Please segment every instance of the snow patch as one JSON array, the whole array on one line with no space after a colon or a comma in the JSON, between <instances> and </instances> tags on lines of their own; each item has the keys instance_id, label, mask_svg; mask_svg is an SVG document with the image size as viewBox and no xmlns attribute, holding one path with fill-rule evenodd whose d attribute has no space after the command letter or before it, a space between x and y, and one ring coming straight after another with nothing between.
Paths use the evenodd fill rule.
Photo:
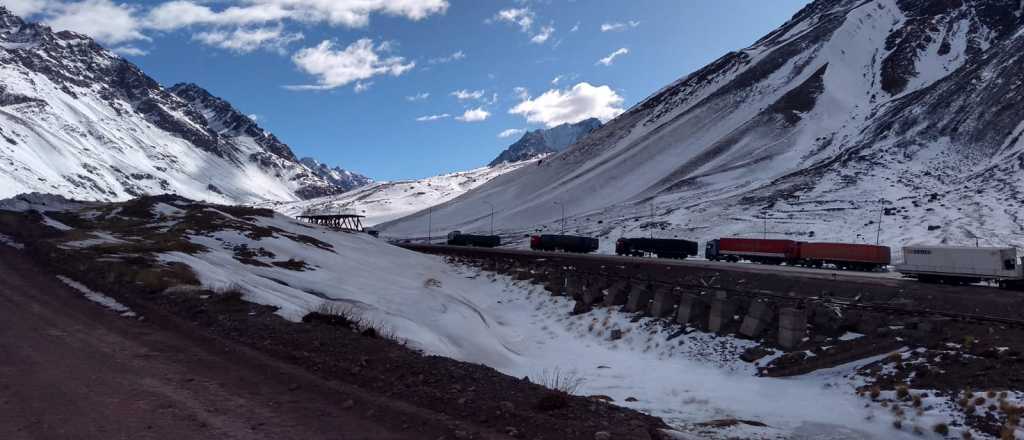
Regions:
<instances>
[{"instance_id":1,"label":"snow patch","mask_svg":"<svg viewBox=\"0 0 1024 440\"><path fill-rule=\"evenodd\" d=\"M57 278L66 285L82 293L86 298L111 310L118 313L122 316L132 318L137 317L136 313L126 306L119 302L115 299L106 295L92 290L80 283L62 275L58 275Z\"/></svg>"}]
</instances>

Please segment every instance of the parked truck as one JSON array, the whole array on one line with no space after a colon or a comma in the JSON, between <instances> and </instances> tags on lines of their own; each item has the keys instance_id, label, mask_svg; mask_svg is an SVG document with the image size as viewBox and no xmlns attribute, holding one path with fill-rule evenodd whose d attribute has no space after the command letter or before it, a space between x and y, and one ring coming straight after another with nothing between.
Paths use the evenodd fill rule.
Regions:
<instances>
[{"instance_id":1,"label":"parked truck","mask_svg":"<svg viewBox=\"0 0 1024 440\"><path fill-rule=\"evenodd\" d=\"M953 284L970 284L985 281L997 282L1001 287L1019 289L1024 287L1024 259L1018 258L1017 249L1012 247L967 247L945 246L905 246L903 250L904 262L895 266L896 271L907 277L916 278L923 282Z\"/></svg>"},{"instance_id":2,"label":"parked truck","mask_svg":"<svg viewBox=\"0 0 1024 440\"><path fill-rule=\"evenodd\" d=\"M494 235L482 235L464 234L459 231L453 231L448 234L447 239L447 244L454 246L469 246L491 248L501 246L501 241L500 236Z\"/></svg>"},{"instance_id":3,"label":"parked truck","mask_svg":"<svg viewBox=\"0 0 1024 440\"><path fill-rule=\"evenodd\" d=\"M837 269L850 270L875 270L887 266L891 263L891 251L889 247L876 245L848 243L799 242L797 254L798 261L789 263L813 267L821 267L826 264L834 265Z\"/></svg>"},{"instance_id":4,"label":"parked truck","mask_svg":"<svg viewBox=\"0 0 1024 440\"><path fill-rule=\"evenodd\" d=\"M568 235L535 235L531 237L530 244L531 249L535 250L552 251L561 251L577 253L588 253L597 251L599 246L599 242L596 238Z\"/></svg>"},{"instance_id":5,"label":"parked truck","mask_svg":"<svg viewBox=\"0 0 1024 440\"><path fill-rule=\"evenodd\" d=\"M706 244L705 255L708 260L735 262L743 260L767 264L780 264L787 261L796 261L799 257L798 242L790 240L731 238L730 238L722 238L710 241Z\"/></svg>"},{"instance_id":6,"label":"parked truck","mask_svg":"<svg viewBox=\"0 0 1024 440\"><path fill-rule=\"evenodd\" d=\"M659 258L684 259L690 256L696 256L698 253L698 243L694 241L678 239L636 238L619 238L616 243L616 255L642 256L647 253L656 255Z\"/></svg>"}]
</instances>

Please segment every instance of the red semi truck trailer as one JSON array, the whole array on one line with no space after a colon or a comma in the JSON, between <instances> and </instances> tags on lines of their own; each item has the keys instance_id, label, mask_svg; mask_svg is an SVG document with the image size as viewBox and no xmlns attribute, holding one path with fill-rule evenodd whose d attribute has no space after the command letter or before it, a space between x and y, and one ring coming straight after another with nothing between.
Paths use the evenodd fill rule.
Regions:
<instances>
[{"instance_id":1,"label":"red semi truck trailer","mask_svg":"<svg viewBox=\"0 0 1024 440\"><path fill-rule=\"evenodd\" d=\"M722 238L716 240L712 240L707 243L705 251L705 257L710 260L717 261L721 260L734 262L744 260L768 264L777 264L798 259L799 243L791 240L757 239L733 238Z\"/></svg>"},{"instance_id":2,"label":"red semi truck trailer","mask_svg":"<svg viewBox=\"0 0 1024 440\"><path fill-rule=\"evenodd\" d=\"M788 240L732 238L722 238L707 242L704 257L714 261L729 261L733 262L744 260L767 264L782 264L820 267L826 264L832 264L840 269L871 270L891 264L891 252L889 247L861 244L833 243L811 243Z\"/></svg>"},{"instance_id":3,"label":"red semi truck trailer","mask_svg":"<svg viewBox=\"0 0 1024 440\"><path fill-rule=\"evenodd\" d=\"M834 243L810 243L800 242L798 248L798 260L794 263L809 266L820 267L825 264L832 264L841 269L872 270L886 266L891 263L891 252L890 247L864 244Z\"/></svg>"}]
</instances>

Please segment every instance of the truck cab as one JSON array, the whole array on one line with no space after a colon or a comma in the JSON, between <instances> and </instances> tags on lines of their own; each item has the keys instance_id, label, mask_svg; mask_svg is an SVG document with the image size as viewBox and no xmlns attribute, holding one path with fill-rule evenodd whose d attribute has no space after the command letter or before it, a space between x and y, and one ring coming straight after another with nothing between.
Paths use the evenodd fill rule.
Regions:
<instances>
[{"instance_id":1,"label":"truck cab","mask_svg":"<svg viewBox=\"0 0 1024 440\"><path fill-rule=\"evenodd\" d=\"M717 239L707 241L705 248L705 258L709 260L713 260L717 261L719 253L719 240Z\"/></svg>"}]
</instances>

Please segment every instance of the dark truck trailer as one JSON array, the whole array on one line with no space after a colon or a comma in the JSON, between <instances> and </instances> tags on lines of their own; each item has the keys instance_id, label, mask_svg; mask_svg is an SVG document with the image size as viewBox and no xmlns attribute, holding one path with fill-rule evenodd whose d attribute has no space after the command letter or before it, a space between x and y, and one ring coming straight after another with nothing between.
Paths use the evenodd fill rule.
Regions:
<instances>
[{"instance_id":1,"label":"dark truck trailer","mask_svg":"<svg viewBox=\"0 0 1024 440\"><path fill-rule=\"evenodd\" d=\"M553 251L559 250L561 251L577 253L588 253L597 251L599 246L599 241L595 238L579 236L565 235L546 235L535 235L531 237L530 246L532 250Z\"/></svg>"},{"instance_id":2,"label":"dark truck trailer","mask_svg":"<svg viewBox=\"0 0 1024 440\"><path fill-rule=\"evenodd\" d=\"M453 246L467 246L491 248L500 246L501 242L500 237L496 235L481 235L463 234L459 231L455 231L448 234L447 244Z\"/></svg>"},{"instance_id":3,"label":"dark truck trailer","mask_svg":"<svg viewBox=\"0 0 1024 440\"><path fill-rule=\"evenodd\" d=\"M798 259L799 251L799 243L791 240L759 239L733 238L723 238L709 241L706 246L705 257L710 260L736 262L743 260L766 264L780 264L787 261L794 261Z\"/></svg>"},{"instance_id":4,"label":"dark truck trailer","mask_svg":"<svg viewBox=\"0 0 1024 440\"><path fill-rule=\"evenodd\" d=\"M616 253L619 255L641 256L646 253L651 253L656 255L660 258L685 259L689 256L696 256L698 253L698 243L690 240L676 239L634 238L620 238L616 243Z\"/></svg>"},{"instance_id":5,"label":"dark truck trailer","mask_svg":"<svg viewBox=\"0 0 1024 440\"><path fill-rule=\"evenodd\" d=\"M815 243L799 242L798 255L799 259L796 263L807 266L820 267L825 264L832 264L840 269L873 270L889 265L891 261L891 252L890 247L864 244L838 243Z\"/></svg>"}]
</instances>

